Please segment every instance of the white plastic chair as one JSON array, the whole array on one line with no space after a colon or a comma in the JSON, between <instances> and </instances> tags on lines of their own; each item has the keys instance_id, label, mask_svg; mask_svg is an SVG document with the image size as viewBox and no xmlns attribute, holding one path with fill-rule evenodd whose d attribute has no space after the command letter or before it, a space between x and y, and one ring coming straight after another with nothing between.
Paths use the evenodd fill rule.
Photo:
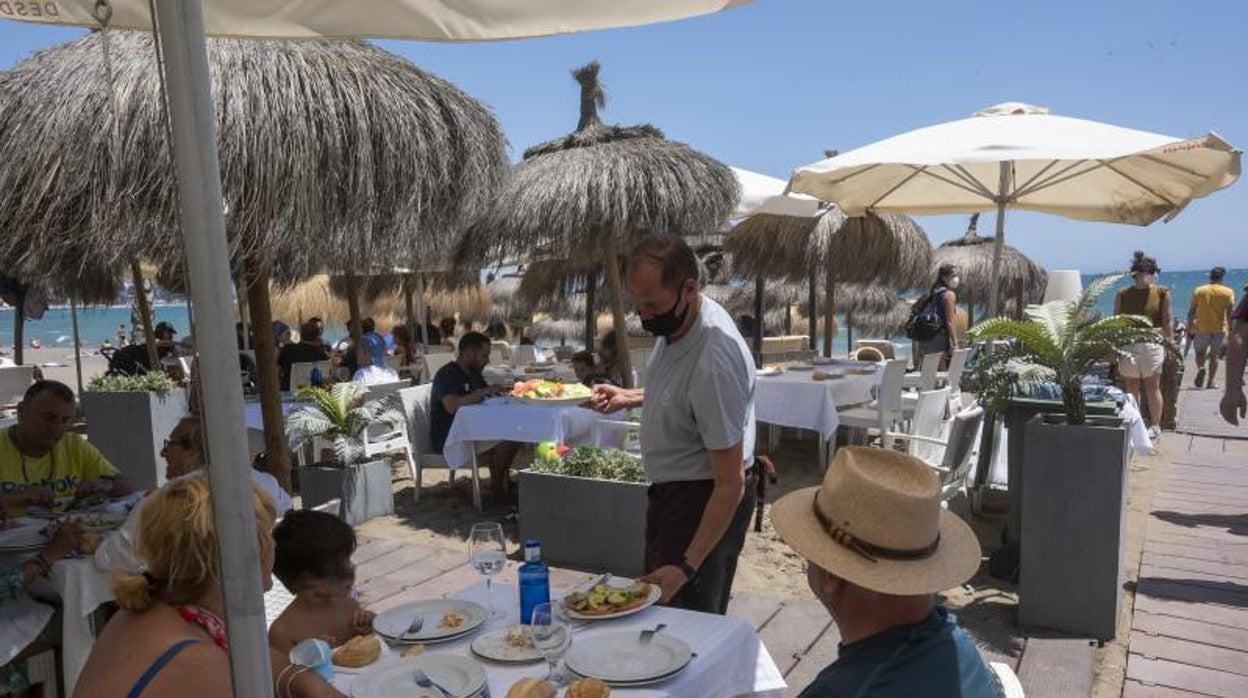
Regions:
<instances>
[{"instance_id":1,"label":"white plastic chair","mask_svg":"<svg viewBox=\"0 0 1248 698\"><path fill-rule=\"evenodd\" d=\"M15 405L21 402L27 389L34 381L35 366L11 366L0 368L0 407L5 407Z\"/></svg>"},{"instance_id":2,"label":"white plastic chair","mask_svg":"<svg viewBox=\"0 0 1248 698\"><path fill-rule=\"evenodd\" d=\"M425 369L425 374L424 381L431 382L441 368L456 359L455 353L444 352L446 353L427 353L423 358Z\"/></svg>"},{"instance_id":3,"label":"white plastic chair","mask_svg":"<svg viewBox=\"0 0 1248 698\"><path fill-rule=\"evenodd\" d=\"M365 458L396 453L402 453L410 473L416 473L416 466L410 437L408 431L408 420L404 419L392 429L387 429L379 425L369 426L365 431L364 454ZM400 390L378 392L373 390L379 386L371 386L366 400L380 400L392 396L401 403Z\"/></svg>"},{"instance_id":4,"label":"white plastic chair","mask_svg":"<svg viewBox=\"0 0 1248 698\"><path fill-rule=\"evenodd\" d=\"M913 415L910 419L906 435L937 439L945 439L950 424L946 417L949 400L949 388L942 388L919 393ZM943 455L943 447L918 439L906 439L906 445L908 454L925 461L935 461Z\"/></svg>"},{"instance_id":5,"label":"white plastic chair","mask_svg":"<svg viewBox=\"0 0 1248 698\"><path fill-rule=\"evenodd\" d=\"M1009 665L1001 662L990 662L989 667L995 679L1002 698L1026 698L1021 682Z\"/></svg>"},{"instance_id":6,"label":"white plastic chair","mask_svg":"<svg viewBox=\"0 0 1248 698\"><path fill-rule=\"evenodd\" d=\"M644 387L646 378L647 369L652 349L647 347L646 349L632 349L629 351L630 359L634 373L636 377L636 387Z\"/></svg>"},{"instance_id":7,"label":"white plastic chair","mask_svg":"<svg viewBox=\"0 0 1248 698\"><path fill-rule=\"evenodd\" d=\"M920 372L916 374L909 374L905 375L904 387L911 389L916 389L922 392L935 389L938 384L939 367L943 354L938 352L925 355L922 359Z\"/></svg>"},{"instance_id":8,"label":"white plastic chair","mask_svg":"<svg viewBox=\"0 0 1248 698\"><path fill-rule=\"evenodd\" d=\"M430 403L432 395L432 385L427 383L422 385L403 389L398 392L407 418L407 432L414 454L414 466L412 473L415 486L414 501L419 502L422 489L422 476L424 468L437 468L448 469L450 482L454 482L455 472L440 453L433 452L430 439ZM476 468L470 466L473 488L473 503L479 512L482 508L479 475Z\"/></svg>"},{"instance_id":9,"label":"white plastic chair","mask_svg":"<svg viewBox=\"0 0 1248 698\"><path fill-rule=\"evenodd\" d=\"M937 373L937 385L950 387L950 400L955 409L961 409L961 381L971 350L970 348L954 350L950 359L948 371Z\"/></svg>"},{"instance_id":10,"label":"white plastic chair","mask_svg":"<svg viewBox=\"0 0 1248 698\"><path fill-rule=\"evenodd\" d=\"M929 444L939 447L939 458L922 459L940 474L942 489L942 499L947 502L959 493L965 493L967 478L971 471L980 427L984 416L984 409L977 405L963 410L955 416L950 426L947 438L934 438L915 434L895 433L890 434L895 439L901 439Z\"/></svg>"},{"instance_id":11,"label":"white plastic chair","mask_svg":"<svg viewBox=\"0 0 1248 698\"><path fill-rule=\"evenodd\" d=\"M867 406L838 409L840 427L845 427L879 431L886 447L891 443L887 437L902 417L902 387L906 365L904 360L892 360L885 364L881 381L876 400Z\"/></svg>"},{"instance_id":12,"label":"white plastic chair","mask_svg":"<svg viewBox=\"0 0 1248 698\"><path fill-rule=\"evenodd\" d=\"M537 349L535 345L519 345L512 351L512 357L514 361L514 365L518 367L528 365L534 364L538 362Z\"/></svg>"},{"instance_id":13,"label":"white plastic chair","mask_svg":"<svg viewBox=\"0 0 1248 698\"><path fill-rule=\"evenodd\" d=\"M322 377L326 379L330 378L333 374L332 364L327 360L321 361L309 362L296 362L291 364L289 385L292 392L296 391L301 386L311 386L311 375L313 367L319 367Z\"/></svg>"}]
</instances>

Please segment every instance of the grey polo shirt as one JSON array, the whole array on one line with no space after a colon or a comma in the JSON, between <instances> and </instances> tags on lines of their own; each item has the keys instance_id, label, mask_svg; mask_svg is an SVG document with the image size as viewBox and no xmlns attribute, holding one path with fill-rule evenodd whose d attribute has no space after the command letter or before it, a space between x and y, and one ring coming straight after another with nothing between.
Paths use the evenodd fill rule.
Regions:
<instances>
[{"instance_id":1,"label":"grey polo shirt","mask_svg":"<svg viewBox=\"0 0 1248 698\"><path fill-rule=\"evenodd\" d=\"M703 295L700 314L686 335L670 346L661 337L654 346L646 369L644 413L640 436L644 467L650 481L656 483L713 479L708 450L723 450L743 441L744 466L752 465L755 437L754 392L756 375L751 354L731 317L720 305Z\"/></svg>"}]
</instances>

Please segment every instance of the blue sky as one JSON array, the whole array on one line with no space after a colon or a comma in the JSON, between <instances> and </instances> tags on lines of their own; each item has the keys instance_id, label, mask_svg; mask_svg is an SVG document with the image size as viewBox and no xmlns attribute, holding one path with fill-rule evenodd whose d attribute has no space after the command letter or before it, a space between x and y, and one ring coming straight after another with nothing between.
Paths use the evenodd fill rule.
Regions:
<instances>
[{"instance_id":1,"label":"blue sky","mask_svg":"<svg viewBox=\"0 0 1248 698\"><path fill-rule=\"evenodd\" d=\"M1243 89L1248 68L1248 2L1143 0L1018 2L894 0L755 0L752 4L720 14L669 24L514 42L455 45L383 41L384 47L459 85L495 110L516 155L526 147L575 128L578 92L568 70L593 58L600 60L609 97L605 120L625 124L648 122L727 163L784 178L795 167L821 158L824 148L847 150L906 130L967 116L979 108L1006 100L1048 105L1054 112L1183 137L1214 131L1241 148L1248 145L1248 90ZM1168 270L1207 268L1214 264L1247 267L1248 184L1241 182L1193 205L1176 220L1144 228L1076 222L1050 216L1010 213L1006 240L1048 267L1103 271L1124 267L1133 249L1147 249ZM0 21L0 68L8 68L34 50L71 38L80 32ZM962 234L966 216L919 218L935 243ZM981 232L992 230L991 216L981 222Z\"/></svg>"}]
</instances>

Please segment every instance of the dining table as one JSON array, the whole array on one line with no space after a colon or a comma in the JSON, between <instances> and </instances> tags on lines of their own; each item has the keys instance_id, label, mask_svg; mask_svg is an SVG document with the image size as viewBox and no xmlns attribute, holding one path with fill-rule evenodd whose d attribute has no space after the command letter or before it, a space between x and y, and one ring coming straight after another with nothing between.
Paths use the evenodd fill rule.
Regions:
<instances>
[{"instance_id":1,"label":"dining table","mask_svg":"<svg viewBox=\"0 0 1248 698\"><path fill-rule=\"evenodd\" d=\"M565 404L539 404L524 401L508 396L497 396L479 404L462 407L456 412L443 449L443 456L451 469L470 467L481 444L500 441L535 444L547 441L555 441L572 445L599 445L623 447L623 434L618 434L620 443L599 444L602 433L597 427L600 423L619 420L619 415L604 415L582 406Z\"/></svg>"},{"instance_id":2,"label":"dining table","mask_svg":"<svg viewBox=\"0 0 1248 698\"><path fill-rule=\"evenodd\" d=\"M787 685L775 662L751 625L741 618L703 613L654 605L625 617L571 623L571 651L580 642L589 641L602 634L622 631L639 633L664 624L662 632L687 644L694 655L687 665L671 678L649 686L613 687L610 695L633 698L691 698L751 696L777 698L786 695ZM462 637L439 644L427 644L423 652L409 663L418 666L420 657L446 655L464 658L476 663L484 670L487 685L471 698L503 698L514 683L525 677L544 678L548 665L543 661L528 663L500 663L478 657L471 648L472 640L477 634L519 623L519 595L515 585L494 583L493 606L503 610L504 617ZM480 581L451 594L449 598L466 600L487 605L486 582ZM333 685L348 695L365 698L351 689L365 674L338 672L334 674ZM564 596L552 591L552 601Z\"/></svg>"},{"instance_id":3,"label":"dining table","mask_svg":"<svg viewBox=\"0 0 1248 698\"><path fill-rule=\"evenodd\" d=\"M873 392L880 384L882 373L875 365L858 362L838 362L799 370L788 366L775 373L764 370L759 371L755 388L755 417L758 422L779 426L809 430L819 433L824 441L832 440L839 426L838 409L868 403L873 399ZM821 372L828 376L823 380L816 380L816 372ZM864 370L871 372L859 374L851 371Z\"/></svg>"}]
</instances>

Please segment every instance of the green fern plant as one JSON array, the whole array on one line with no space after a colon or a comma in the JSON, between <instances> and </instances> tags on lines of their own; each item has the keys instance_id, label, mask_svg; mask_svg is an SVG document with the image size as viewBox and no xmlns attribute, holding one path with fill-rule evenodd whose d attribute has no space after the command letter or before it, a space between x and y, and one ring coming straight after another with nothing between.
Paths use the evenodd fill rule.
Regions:
<instances>
[{"instance_id":1,"label":"green fern plant","mask_svg":"<svg viewBox=\"0 0 1248 698\"><path fill-rule=\"evenodd\" d=\"M971 330L971 335L978 340L1013 340L1017 342L1010 349L996 353L988 359L995 364L1022 361L1027 373L1034 377L1048 372L1060 386L1067 424L1082 425L1086 423L1086 406L1082 389L1083 378L1096 362L1122 354L1123 348L1133 344L1160 344L1169 352L1178 354L1173 343L1161 337L1148 318L1133 315L1098 316L1092 311L1096 300L1121 279L1122 275L1111 275L1092 282L1078 301L1054 301L1041 305L1031 305L1025 310L1026 319L995 318L984 321Z\"/></svg>"},{"instance_id":2,"label":"green fern plant","mask_svg":"<svg viewBox=\"0 0 1248 698\"><path fill-rule=\"evenodd\" d=\"M316 438L332 442L337 465L347 466L359 463L364 459L364 449L367 429L377 424L387 430L396 429L405 419L400 403L393 394L369 399L368 389L363 385L351 382L341 382L328 389L317 387L303 388L296 393L297 397L310 403L291 412L287 419L287 436L292 448L296 450Z\"/></svg>"}]
</instances>

